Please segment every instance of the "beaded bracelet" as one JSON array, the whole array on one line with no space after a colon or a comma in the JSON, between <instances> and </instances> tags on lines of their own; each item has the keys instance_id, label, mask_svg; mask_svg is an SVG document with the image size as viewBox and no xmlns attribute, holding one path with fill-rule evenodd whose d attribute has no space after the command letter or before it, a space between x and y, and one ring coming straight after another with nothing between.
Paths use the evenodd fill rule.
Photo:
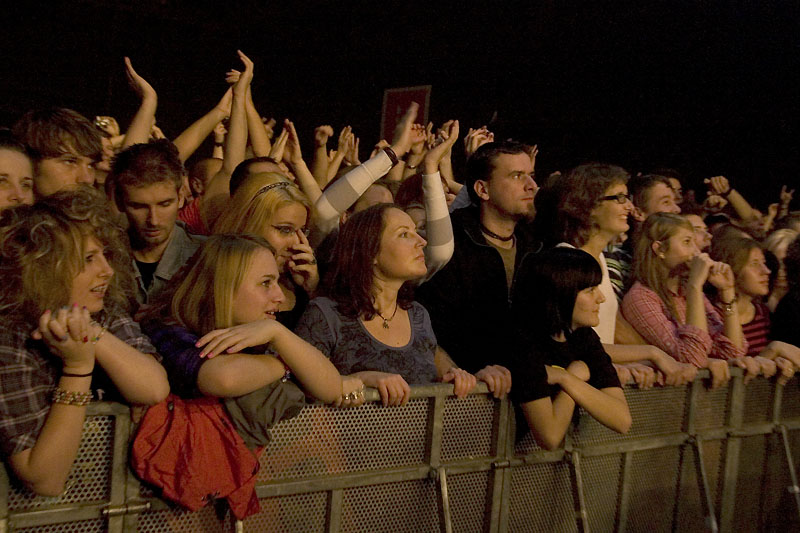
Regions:
<instances>
[{"instance_id":1,"label":"beaded bracelet","mask_svg":"<svg viewBox=\"0 0 800 533\"><path fill-rule=\"evenodd\" d=\"M107 331L107 327L106 326L102 326L98 323L96 321L92 321L90 325L95 326L99 326L101 327L100 331L93 337L91 339L92 344L96 344L105 333Z\"/></svg>"},{"instance_id":2,"label":"beaded bracelet","mask_svg":"<svg viewBox=\"0 0 800 533\"><path fill-rule=\"evenodd\" d=\"M86 406L92 399L93 395L91 391L85 392L68 391L57 387L53 392L52 397L52 402L62 404L69 405Z\"/></svg>"}]
</instances>

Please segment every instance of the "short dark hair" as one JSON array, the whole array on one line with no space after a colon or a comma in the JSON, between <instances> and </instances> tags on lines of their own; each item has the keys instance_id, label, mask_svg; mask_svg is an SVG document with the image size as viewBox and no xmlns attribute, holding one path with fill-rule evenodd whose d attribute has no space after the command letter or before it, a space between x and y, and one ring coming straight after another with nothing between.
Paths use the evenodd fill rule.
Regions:
<instances>
[{"instance_id":1,"label":"short dark hair","mask_svg":"<svg viewBox=\"0 0 800 533\"><path fill-rule=\"evenodd\" d=\"M249 175L249 167L254 164L259 163L265 163L269 162L277 165L277 161L273 158L269 156L265 156L261 157L258 157L246 159L237 165L232 174L229 183L229 193L232 198L236 191L241 184Z\"/></svg>"},{"instance_id":2,"label":"short dark hair","mask_svg":"<svg viewBox=\"0 0 800 533\"><path fill-rule=\"evenodd\" d=\"M346 316L353 318L363 315L367 321L376 315L374 300L374 262L379 253L382 235L385 229L385 213L390 209L400 209L397 205L385 203L372 206L363 211L353 214L341 228L334 248L332 264L323 286L323 294L337 302L340 312ZM398 306L403 309L410 308L413 298L413 290L410 282L405 282L398 295Z\"/></svg>"},{"instance_id":3,"label":"short dark hair","mask_svg":"<svg viewBox=\"0 0 800 533\"><path fill-rule=\"evenodd\" d=\"M465 184L470 198L473 203L480 204L480 199L474 189L475 183L480 180L489 180L495 167L495 161L498 156L504 154L508 154L513 155L521 153L527 153L528 149L527 145L514 141L508 141L499 142L489 142L479 147L468 159L466 165L466 180Z\"/></svg>"},{"instance_id":4,"label":"short dark hair","mask_svg":"<svg viewBox=\"0 0 800 533\"><path fill-rule=\"evenodd\" d=\"M70 109L53 107L44 109L27 111L13 126L13 132L20 141L27 146L32 160L36 163L43 159L58 157L71 149L84 156L98 161L102 154L102 145L100 133L88 119L79 113Z\"/></svg>"},{"instance_id":5,"label":"short dark hair","mask_svg":"<svg viewBox=\"0 0 800 533\"><path fill-rule=\"evenodd\" d=\"M588 163L573 168L559 180L561 194L558 211L558 238L575 246L583 246L587 241L592 227L591 212L598 204L599 200L609 187L617 183L626 184L630 177L627 171L621 167L615 165L600 163Z\"/></svg>"},{"instance_id":6,"label":"short dark hair","mask_svg":"<svg viewBox=\"0 0 800 533\"><path fill-rule=\"evenodd\" d=\"M649 192L652 187L659 183L661 183L672 189L671 185L667 177L659 174L647 174L632 177L628 182L628 189L629 193L632 197L633 206L642 209L649 199Z\"/></svg>"},{"instance_id":7,"label":"short dark hair","mask_svg":"<svg viewBox=\"0 0 800 533\"><path fill-rule=\"evenodd\" d=\"M784 259L784 265L786 272L786 278L790 288L793 289L800 289L800 236L798 236L788 245L785 258Z\"/></svg>"},{"instance_id":8,"label":"short dark hair","mask_svg":"<svg viewBox=\"0 0 800 533\"><path fill-rule=\"evenodd\" d=\"M564 247L557 247L537 255L523 265L515 283L512 301L512 313L518 334L527 345L564 332L567 336L571 331L573 311L577 296L580 291L600 284L602 280L602 272L598 263L590 254L579 249Z\"/></svg>"},{"instance_id":9,"label":"short dark hair","mask_svg":"<svg viewBox=\"0 0 800 533\"><path fill-rule=\"evenodd\" d=\"M180 160L178 150L173 143L166 139L161 139L147 143L135 144L122 151L114 158L108 178L114 183L115 193L115 198L121 210L125 187L138 188L166 182L174 185L177 191L181 186L184 170L183 165Z\"/></svg>"}]
</instances>

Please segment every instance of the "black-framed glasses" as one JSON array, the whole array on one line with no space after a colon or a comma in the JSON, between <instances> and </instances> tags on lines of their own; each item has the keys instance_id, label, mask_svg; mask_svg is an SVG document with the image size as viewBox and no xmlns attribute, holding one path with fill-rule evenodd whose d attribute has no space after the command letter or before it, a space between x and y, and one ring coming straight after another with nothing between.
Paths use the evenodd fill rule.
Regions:
<instances>
[{"instance_id":1,"label":"black-framed glasses","mask_svg":"<svg viewBox=\"0 0 800 533\"><path fill-rule=\"evenodd\" d=\"M620 193L615 195L609 195L600 197L599 201L609 201L613 200L620 204L623 204L629 201L632 201L632 196L629 194L624 194Z\"/></svg>"}]
</instances>

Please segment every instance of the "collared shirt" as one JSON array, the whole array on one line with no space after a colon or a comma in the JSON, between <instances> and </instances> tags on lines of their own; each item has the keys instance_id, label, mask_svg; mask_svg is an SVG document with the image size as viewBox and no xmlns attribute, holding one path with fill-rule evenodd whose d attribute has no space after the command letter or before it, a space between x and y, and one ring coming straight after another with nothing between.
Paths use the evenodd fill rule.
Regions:
<instances>
[{"instance_id":1,"label":"collared shirt","mask_svg":"<svg viewBox=\"0 0 800 533\"><path fill-rule=\"evenodd\" d=\"M708 358L731 359L742 357L747 353L747 340L743 349L738 347L724 334L724 323L721 316L705 296L703 298L707 320L707 331L686 323L687 302L685 296L672 294L672 300L678 317L673 317L660 297L652 290L637 281L623 299L623 315L636 330L647 342L656 346L680 362L690 363L701 368L706 367Z\"/></svg>"},{"instance_id":2,"label":"collared shirt","mask_svg":"<svg viewBox=\"0 0 800 533\"><path fill-rule=\"evenodd\" d=\"M13 321L13 317L4 317L0 322L0 450L3 456L7 457L33 447L46 420L51 404L50 397L57 384L61 371L62 361L50 352L45 343L31 338L32 325L19 321ZM160 361L155 349L136 323L130 316L122 314L111 319L108 332L139 351L151 354ZM92 378L92 389L97 393L98 389L104 389L112 399L116 399L114 390L108 389L114 385L98 364Z\"/></svg>"},{"instance_id":3,"label":"collared shirt","mask_svg":"<svg viewBox=\"0 0 800 533\"><path fill-rule=\"evenodd\" d=\"M188 260L205 240L206 236L195 235L187 232L183 223L178 221L173 229L169 242L156 268L152 282L149 288L145 287L139 268L134 260L133 267L138 287L137 300L141 303L147 303L163 290L172 277Z\"/></svg>"}]
</instances>

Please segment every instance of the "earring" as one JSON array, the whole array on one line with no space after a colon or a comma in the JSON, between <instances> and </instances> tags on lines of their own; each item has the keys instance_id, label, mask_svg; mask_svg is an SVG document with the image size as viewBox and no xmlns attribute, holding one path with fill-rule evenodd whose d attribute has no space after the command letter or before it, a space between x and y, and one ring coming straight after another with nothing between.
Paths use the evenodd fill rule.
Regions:
<instances>
[{"instance_id":1,"label":"earring","mask_svg":"<svg viewBox=\"0 0 800 533\"><path fill-rule=\"evenodd\" d=\"M665 257L665 254L661 253L660 255L659 253L659 257L662 259L666 258Z\"/></svg>"}]
</instances>

